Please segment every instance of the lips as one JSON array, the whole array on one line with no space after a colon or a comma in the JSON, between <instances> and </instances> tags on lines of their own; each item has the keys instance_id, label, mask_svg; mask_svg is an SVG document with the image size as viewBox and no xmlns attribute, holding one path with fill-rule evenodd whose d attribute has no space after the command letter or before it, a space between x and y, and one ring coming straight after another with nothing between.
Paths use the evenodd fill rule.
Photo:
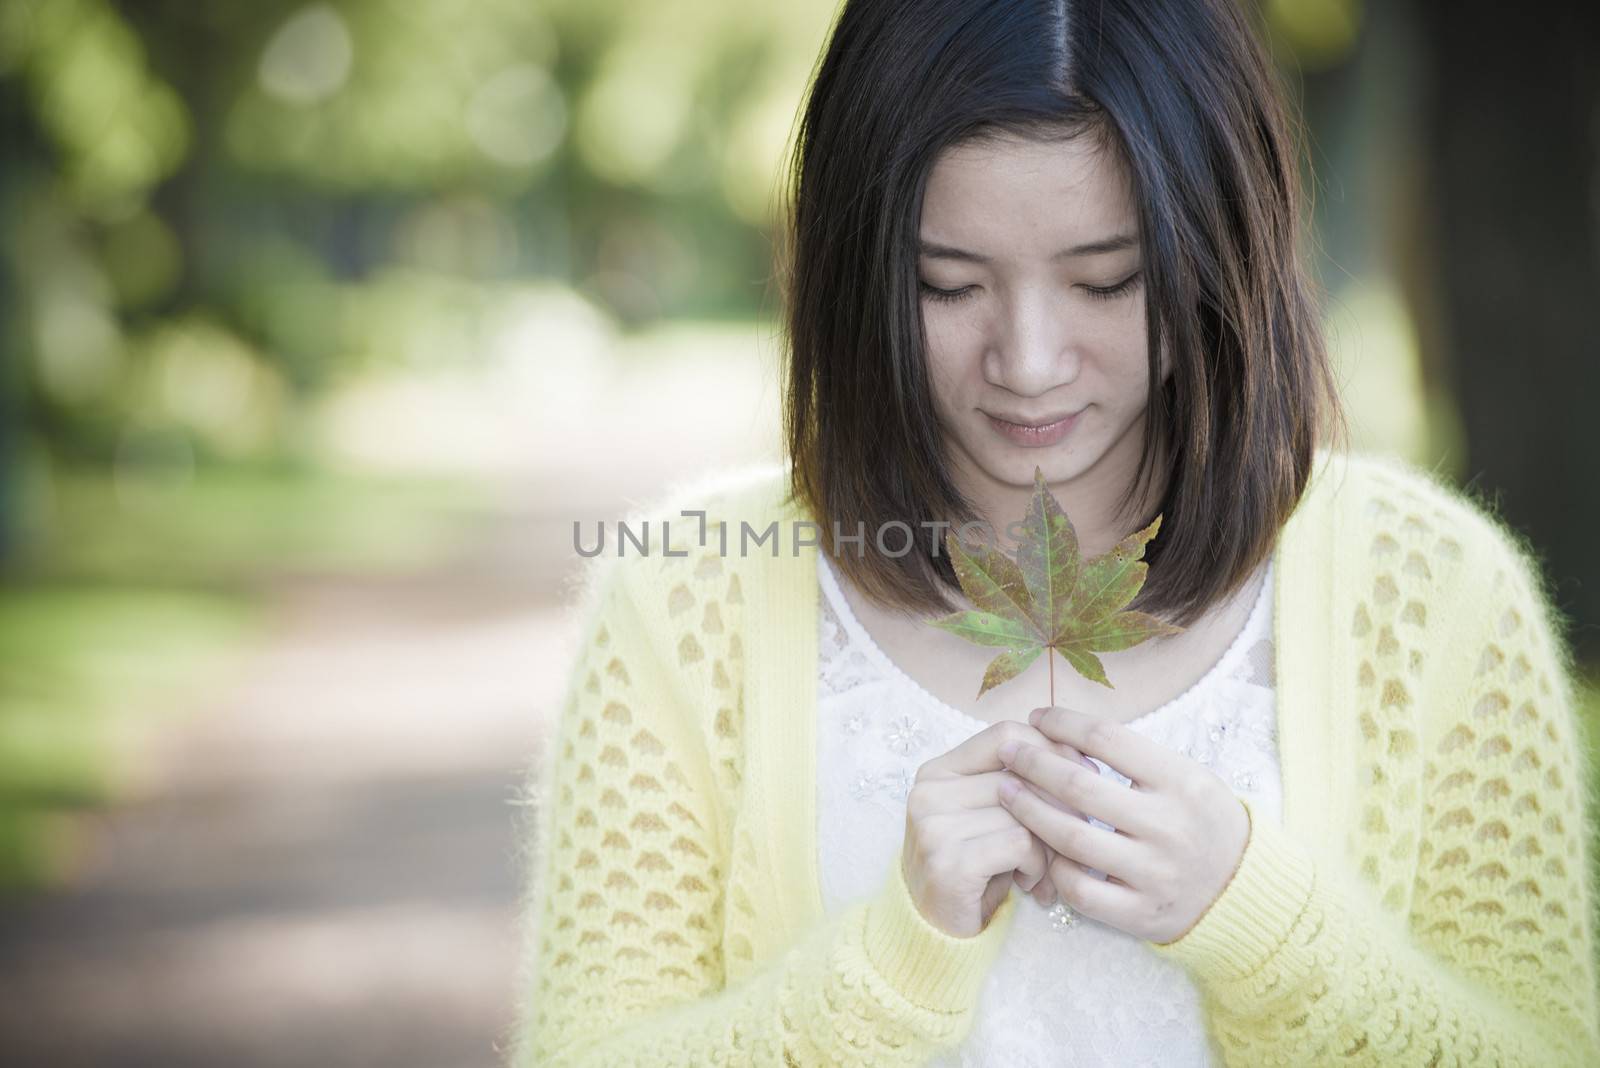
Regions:
<instances>
[{"instance_id":1,"label":"lips","mask_svg":"<svg viewBox=\"0 0 1600 1068\"><path fill-rule=\"evenodd\" d=\"M1016 422L987 413L984 414L990 426L1005 440L1015 445L1031 448L1047 447L1059 443L1073 430L1083 410L1064 417L1056 418L1042 425L1036 425Z\"/></svg>"},{"instance_id":2,"label":"lips","mask_svg":"<svg viewBox=\"0 0 1600 1068\"><path fill-rule=\"evenodd\" d=\"M1022 427L1035 429L1055 424L1075 416L1079 412L1068 412L1035 418L1031 417L1014 416L1000 413L987 413L993 418Z\"/></svg>"}]
</instances>

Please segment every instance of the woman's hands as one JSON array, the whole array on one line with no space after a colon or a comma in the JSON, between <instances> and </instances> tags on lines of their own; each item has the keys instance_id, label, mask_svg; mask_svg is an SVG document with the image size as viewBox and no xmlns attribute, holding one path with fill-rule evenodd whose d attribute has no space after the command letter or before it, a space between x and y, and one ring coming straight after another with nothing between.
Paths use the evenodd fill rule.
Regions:
<instances>
[{"instance_id":1,"label":"woman's hands","mask_svg":"<svg viewBox=\"0 0 1600 1068\"><path fill-rule=\"evenodd\" d=\"M956 937L970 937L982 931L1014 883L1043 900L1041 886L1049 887L1048 868L1054 858L1037 836L1031 832L1000 802L999 787L1012 778L997 752L1008 743L1027 744L1041 753L1055 751L1077 760L1078 754L1024 723L1005 719L986 728L946 753L920 765L906 804L906 822L901 861L906 884L919 911L932 925ZM1034 796L1039 806L1050 808L1054 802Z\"/></svg>"},{"instance_id":2,"label":"woman's hands","mask_svg":"<svg viewBox=\"0 0 1600 1068\"><path fill-rule=\"evenodd\" d=\"M1034 710L1029 721L1052 742L1095 757L1132 780L1132 789L1117 784L1073 760L1022 739L1007 739L997 754L1020 780L1000 789L1001 804L1055 853L1047 871L1062 901L1087 916L1159 945L1174 942L1189 931L1223 892L1238 867L1250 835L1249 814L1230 788L1210 770L1114 721L1059 707ZM1094 827L1079 812L1115 827L1115 831ZM1105 872L1104 882L1088 874L1088 868ZM1057 800L1060 806L1042 800L1041 793Z\"/></svg>"}]
</instances>

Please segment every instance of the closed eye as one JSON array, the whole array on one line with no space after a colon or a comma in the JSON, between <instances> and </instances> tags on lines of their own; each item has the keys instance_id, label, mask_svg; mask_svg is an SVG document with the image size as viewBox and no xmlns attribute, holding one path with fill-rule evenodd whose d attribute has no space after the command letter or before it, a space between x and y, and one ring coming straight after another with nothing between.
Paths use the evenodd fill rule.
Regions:
<instances>
[{"instance_id":1,"label":"closed eye","mask_svg":"<svg viewBox=\"0 0 1600 1068\"><path fill-rule=\"evenodd\" d=\"M1137 270L1121 281L1109 286L1099 286L1083 285L1079 287L1094 299L1107 300L1128 294L1135 290L1142 281L1142 268ZM925 298L942 303L953 303L967 298L975 287L969 286L953 290L944 289L919 281L919 289Z\"/></svg>"},{"instance_id":2,"label":"closed eye","mask_svg":"<svg viewBox=\"0 0 1600 1068\"><path fill-rule=\"evenodd\" d=\"M955 302L966 298L973 287L968 286L955 290L947 290L932 286L924 282L919 282L919 287L923 295L932 300L939 302Z\"/></svg>"},{"instance_id":3,"label":"closed eye","mask_svg":"<svg viewBox=\"0 0 1600 1068\"><path fill-rule=\"evenodd\" d=\"M1104 287L1086 286L1082 287L1090 295L1096 299L1110 299L1130 293L1136 288L1142 277L1142 268L1137 270L1120 282Z\"/></svg>"}]
</instances>

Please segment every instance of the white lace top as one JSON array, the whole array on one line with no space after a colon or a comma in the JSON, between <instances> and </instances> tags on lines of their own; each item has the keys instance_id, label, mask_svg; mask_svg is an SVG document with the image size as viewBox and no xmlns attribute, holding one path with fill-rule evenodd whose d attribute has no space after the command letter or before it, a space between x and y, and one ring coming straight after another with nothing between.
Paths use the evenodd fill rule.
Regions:
<instances>
[{"instance_id":1,"label":"white lace top","mask_svg":"<svg viewBox=\"0 0 1600 1068\"><path fill-rule=\"evenodd\" d=\"M929 1063L944 1066L1149 1065L1176 1066L1221 1064L1221 1057L1209 1038L1198 992L1181 966L1156 956L1144 941L1057 904L1048 911L1015 886L1020 899L1015 922L982 991L973 1029L961 1045ZM902 847L906 797L920 765L988 726L937 699L901 671L868 635L844 599L835 566L819 552L820 628L817 784L819 867L825 907L831 915L874 893ZM1211 767L1235 790L1281 824L1282 799L1276 740L1271 611L1273 562L1269 560L1261 591L1245 625L1218 662L1193 687L1160 708L1128 723L1129 728ZM1097 760L1103 774L1126 786L1130 779Z\"/></svg>"}]
</instances>

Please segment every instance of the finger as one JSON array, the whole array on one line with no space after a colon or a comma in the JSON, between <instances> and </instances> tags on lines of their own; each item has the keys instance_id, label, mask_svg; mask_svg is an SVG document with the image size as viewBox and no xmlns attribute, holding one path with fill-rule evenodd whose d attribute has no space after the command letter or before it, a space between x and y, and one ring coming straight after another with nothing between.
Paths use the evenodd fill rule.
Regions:
<instances>
[{"instance_id":1,"label":"finger","mask_svg":"<svg viewBox=\"0 0 1600 1068\"><path fill-rule=\"evenodd\" d=\"M1100 767L1070 744L1050 739L1046 735L1048 742L1046 748L1072 763L1079 764L1098 774L1100 771Z\"/></svg>"},{"instance_id":2,"label":"finger","mask_svg":"<svg viewBox=\"0 0 1600 1068\"><path fill-rule=\"evenodd\" d=\"M1032 863L1031 856L1034 845L1034 836L1025 827L1011 826L977 836L960 844L962 863L976 875L988 877L1022 869L1024 865Z\"/></svg>"},{"instance_id":3,"label":"finger","mask_svg":"<svg viewBox=\"0 0 1600 1068\"><path fill-rule=\"evenodd\" d=\"M921 822L923 833L928 837L924 840L966 842L996 831L1016 826L1019 821L1001 805L996 804L983 808L967 809L933 814L924 818Z\"/></svg>"},{"instance_id":4,"label":"finger","mask_svg":"<svg viewBox=\"0 0 1600 1068\"><path fill-rule=\"evenodd\" d=\"M1042 906L1047 907L1053 896L1053 884L1048 876L1048 865L1046 865L1045 875L1037 880L1031 888L1022 886L1025 877L1019 872L1014 873L1014 879L1019 887L1027 893Z\"/></svg>"},{"instance_id":5,"label":"finger","mask_svg":"<svg viewBox=\"0 0 1600 1068\"><path fill-rule=\"evenodd\" d=\"M997 771L918 783L907 800L908 813L921 821L941 814L988 808L1002 809L999 788L1009 781L1018 781L1018 776L1009 769L1003 768ZM1068 811L1074 811L1066 803L1049 797L1049 802Z\"/></svg>"},{"instance_id":6,"label":"finger","mask_svg":"<svg viewBox=\"0 0 1600 1068\"><path fill-rule=\"evenodd\" d=\"M1003 782L1017 778L1011 771L1003 767L994 771L917 783L918 812L935 813L1000 806L998 791ZM908 795L908 807L912 804Z\"/></svg>"},{"instance_id":7,"label":"finger","mask_svg":"<svg viewBox=\"0 0 1600 1068\"><path fill-rule=\"evenodd\" d=\"M1023 745L1010 757L1010 770L1036 788L1041 795L1058 800L1063 808L1098 819L1125 834L1136 837L1149 837L1157 828L1160 819L1151 811L1159 803L1147 794L1137 793L1099 773L1038 747Z\"/></svg>"},{"instance_id":8,"label":"finger","mask_svg":"<svg viewBox=\"0 0 1600 1068\"><path fill-rule=\"evenodd\" d=\"M947 752L924 763L918 770L917 781L949 778L955 776L976 775L991 771L1003 770L1004 765L998 754L999 747L1009 741L1045 746L1050 745L1051 739L1028 723L1009 719L996 722L968 738Z\"/></svg>"},{"instance_id":9,"label":"finger","mask_svg":"<svg viewBox=\"0 0 1600 1068\"><path fill-rule=\"evenodd\" d=\"M1032 844L1026 860L1015 869L1023 878L1022 886L1024 890L1030 891L1040 882L1047 879L1050 852L1039 839L1031 834Z\"/></svg>"},{"instance_id":10,"label":"finger","mask_svg":"<svg viewBox=\"0 0 1600 1068\"><path fill-rule=\"evenodd\" d=\"M1053 881L1049 875L1050 868L1059 855L1046 844L1044 848L1046 855L1046 877L1037 884L1034 889L1034 895L1041 905L1048 907L1054 904L1058 899Z\"/></svg>"},{"instance_id":11,"label":"finger","mask_svg":"<svg viewBox=\"0 0 1600 1068\"><path fill-rule=\"evenodd\" d=\"M1097 777L1103 774L1102 765L1096 763L1090 758L1082 754L1075 748L1069 744L1052 740L1048 748L1070 764L1083 767Z\"/></svg>"},{"instance_id":12,"label":"finger","mask_svg":"<svg viewBox=\"0 0 1600 1068\"><path fill-rule=\"evenodd\" d=\"M1014 880L1018 886L1028 892L1041 905L1047 907L1055 901L1056 897L1053 884L1048 875L1050 865L1058 855L1047 846L1040 843L1045 859L1044 876L1036 881L1031 888L1024 885L1026 878L1020 871L1014 872Z\"/></svg>"},{"instance_id":13,"label":"finger","mask_svg":"<svg viewBox=\"0 0 1600 1068\"><path fill-rule=\"evenodd\" d=\"M1049 908L1056 902L1057 896L1053 881L1047 877L1039 881L1032 891L1032 895L1041 907Z\"/></svg>"},{"instance_id":14,"label":"finger","mask_svg":"<svg viewBox=\"0 0 1600 1068\"><path fill-rule=\"evenodd\" d=\"M1032 789L1023 788L1007 799L1002 795L1006 807L1018 820L1057 854L1085 867L1116 875L1122 881L1136 886L1145 884L1140 875L1146 862L1147 847L1131 838L1094 826L1082 818L1065 813L1045 803Z\"/></svg>"},{"instance_id":15,"label":"finger","mask_svg":"<svg viewBox=\"0 0 1600 1068\"><path fill-rule=\"evenodd\" d=\"M1137 892L1123 884L1101 880L1092 875L1081 865L1064 856L1058 856L1051 864L1049 874L1060 901L1082 914L1109 925L1125 930L1131 926L1139 914L1140 897Z\"/></svg>"},{"instance_id":16,"label":"finger","mask_svg":"<svg viewBox=\"0 0 1600 1068\"><path fill-rule=\"evenodd\" d=\"M1034 710L1030 715L1030 723L1052 740L1071 745L1081 753L1094 758L1114 768L1145 790L1174 785L1188 774L1190 761L1182 755L1143 736L1115 720L1061 707L1048 707Z\"/></svg>"},{"instance_id":17,"label":"finger","mask_svg":"<svg viewBox=\"0 0 1600 1068\"><path fill-rule=\"evenodd\" d=\"M936 814L926 818L923 825L924 832L936 840L969 843L997 832L1021 826L1017 818L999 805L986 808ZM1031 891L1040 881L1045 880L1052 853L1035 835L1028 858L1016 865L1014 875L1017 885L1025 891Z\"/></svg>"}]
</instances>

